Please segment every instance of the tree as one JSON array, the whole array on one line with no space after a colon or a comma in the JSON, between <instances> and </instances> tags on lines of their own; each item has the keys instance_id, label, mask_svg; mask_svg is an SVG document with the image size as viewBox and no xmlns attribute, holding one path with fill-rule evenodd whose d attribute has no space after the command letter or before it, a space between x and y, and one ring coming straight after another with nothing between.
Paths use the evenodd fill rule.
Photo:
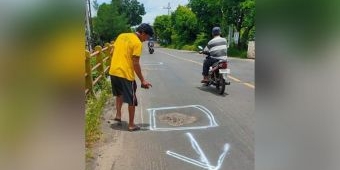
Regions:
<instances>
[{"instance_id":1,"label":"tree","mask_svg":"<svg viewBox=\"0 0 340 170\"><path fill-rule=\"evenodd\" d=\"M246 46L250 30L252 30L255 25L254 19L255 13L255 1L253 0L225 0L222 5L227 7L228 24L230 24L234 26L237 31L241 34L242 30L243 31L242 35L238 38L242 37L241 41L239 41L238 47L239 49L247 47Z\"/></svg>"},{"instance_id":2,"label":"tree","mask_svg":"<svg viewBox=\"0 0 340 170\"><path fill-rule=\"evenodd\" d=\"M120 33L125 32L129 30L129 25L127 24L128 20L127 19L124 15L118 15L118 9L116 5L114 4L107 4L103 3L105 4L100 5L97 12L97 17L94 18L94 29L96 36L98 36L101 46L103 42L109 42L116 38Z\"/></svg>"},{"instance_id":3,"label":"tree","mask_svg":"<svg viewBox=\"0 0 340 170\"><path fill-rule=\"evenodd\" d=\"M254 36L255 26L254 22L255 8L255 0L219 0L215 1L207 0L190 0L188 5L196 15L199 21L199 25L202 25L203 29L200 30L204 32L210 34L211 29L215 26L220 26L222 31L222 35L226 36L228 32L228 26L232 26L238 32L242 35L238 37L242 39L237 42L240 42L238 47L241 49L246 47L247 40L249 39L249 34Z\"/></svg>"},{"instance_id":4,"label":"tree","mask_svg":"<svg viewBox=\"0 0 340 170\"><path fill-rule=\"evenodd\" d=\"M128 23L132 26L134 26L140 24L142 21L142 16L146 14L145 10L144 5L137 1L138 0L112 0L112 2L116 1L116 2L118 5L119 14L121 15L125 15L128 19Z\"/></svg>"},{"instance_id":5,"label":"tree","mask_svg":"<svg viewBox=\"0 0 340 170\"><path fill-rule=\"evenodd\" d=\"M245 50L247 46L247 41L254 38L255 30L255 0L214 0L216 1L208 0L189 0L187 7L179 6L171 15L171 19L170 23L171 27L171 34L165 25L163 18L157 18L157 23L155 20L155 25L157 28L157 32L161 37L165 39L165 34L162 33L167 31L166 35L171 36L171 43L175 45L175 47L179 48L184 45L188 45L194 43L194 45L200 45L211 38L211 29L216 26L221 27L222 32L222 36L227 36L229 25L238 32L240 33L238 46L239 50Z\"/></svg>"},{"instance_id":6,"label":"tree","mask_svg":"<svg viewBox=\"0 0 340 170\"><path fill-rule=\"evenodd\" d=\"M160 44L163 45L167 45L171 43L171 33L172 35L171 19L169 15L161 15L156 17L154 22L153 27L155 31L155 33L160 40Z\"/></svg>"},{"instance_id":7,"label":"tree","mask_svg":"<svg viewBox=\"0 0 340 170\"><path fill-rule=\"evenodd\" d=\"M171 22L173 25L173 29L172 40L178 48L179 48L186 44L193 43L195 40L199 31L197 25L198 27L196 15L187 7L183 6L178 6L176 10L172 13L171 18Z\"/></svg>"},{"instance_id":8,"label":"tree","mask_svg":"<svg viewBox=\"0 0 340 170\"><path fill-rule=\"evenodd\" d=\"M244 31L242 35L241 41L243 44L247 43L247 42L250 38L252 39L254 35L253 36L255 29L255 1L253 0L247 0L241 3L241 10L242 8L245 14L244 22L242 24L243 29L244 27ZM251 33L251 38L249 35ZM254 32L251 32L252 30Z\"/></svg>"},{"instance_id":9,"label":"tree","mask_svg":"<svg viewBox=\"0 0 340 170\"><path fill-rule=\"evenodd\" d=\"M142 22L142 15L145 15L144 5L139 3L137 0L112 0L110 4L105 3L100 5L99 6L97 0L93 0L93 6L97 11L97 16L93 18L94 31L93 36L95 39L96 44L101 44L101 45L105 42L109 42L116 38L120 33L125 32L129 32L131 26L137 25Z\"/></svg>"},{"instance_id":10,"label":"tree","mask_svg":"<svg viewBox=\"0 0 340 170\"><path fill-rule=\"evenodd\" d=\"M222 12L223 12L222 7L220 1L202 0L189 0L188 8L189 7L194 12L197 17L198 21L198 23L200 26L200 31L209 34L207 35L211 35L211 31L213 27L218 26L222 26L222 22L221 18L223 17ZM223 31L227 28L222 27L222 34L226 32L227 31Z\"/></svg>"}]
</instances>

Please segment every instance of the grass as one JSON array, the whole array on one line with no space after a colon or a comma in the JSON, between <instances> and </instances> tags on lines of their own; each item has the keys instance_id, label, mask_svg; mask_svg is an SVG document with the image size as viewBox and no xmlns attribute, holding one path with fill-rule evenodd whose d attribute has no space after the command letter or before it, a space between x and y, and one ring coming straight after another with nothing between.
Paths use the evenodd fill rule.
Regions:
<instances>
[{"instance_id":1,"label":"grass","mask_svg":"<svg viewBox=\"0 0 340 170\"><path fill-rule=\"evenodd\" d=\"M100 139L101 133L100 124L101 126L101 120L100 118L104 107L106 102L110 95L110 87L109 83L105 80L103 80L102 87L101 91L98 94L97 98L91 97L89 97L86 103L85 118L85 137L86 155L86 159L91 158L92 154L90 149L93 145L96 142Z\"/></svg>"},{"instance_id":2,"label":"grass","mask_svg":"<svg viewBox=\"0 0 340 170\"><path fill-rule=\"evenodd\" d=\"M193 45L185 45L181 48L182 50L195 51L196 49L197 48Z\"/></svg>"},{"instance_id":3,"label":"grass","mask_svg":"<svg viewBox=\"0 0 340 170\"><path fill-rule=\"evenodd\" d=\"M245 50L240 50L235 47L229 47L228 50L227 55L230 57L243 58L247 58L247 51Z\"/></svg>"}]
</instances>

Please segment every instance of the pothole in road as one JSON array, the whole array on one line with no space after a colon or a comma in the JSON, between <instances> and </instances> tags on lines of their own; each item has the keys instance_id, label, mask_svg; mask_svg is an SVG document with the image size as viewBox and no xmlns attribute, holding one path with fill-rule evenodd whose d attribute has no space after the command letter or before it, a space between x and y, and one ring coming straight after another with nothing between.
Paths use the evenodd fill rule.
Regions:
<instances>
[{"instance_id":1,"label":"pothole in road","mask_svg":"<svg viewBox=\"0 0 340 170\"><path fill-rule=\"evenodd\" d=\"M219 126L216 122L212 113L208 109L203 106L199 105L187 105L185 106L177 106L165 107L151 108L147 109L149 114L150 130L159 131L184 130L193 129L200 129Z\"/></svg>"},{"instance_id":2,"label":"pothole in road","mask_svg":"<svg viewBox=\"0 0 340 170\"><path fill-rule=\"evenodd\" d=\"M191 124L197 121L197 118L193 116L189 116L181 113L175 112L173 113L169 113L158 116L158 118L161 122L166 123L172 126L181 126L187 124Z\"/></svg>"}]
</instances>

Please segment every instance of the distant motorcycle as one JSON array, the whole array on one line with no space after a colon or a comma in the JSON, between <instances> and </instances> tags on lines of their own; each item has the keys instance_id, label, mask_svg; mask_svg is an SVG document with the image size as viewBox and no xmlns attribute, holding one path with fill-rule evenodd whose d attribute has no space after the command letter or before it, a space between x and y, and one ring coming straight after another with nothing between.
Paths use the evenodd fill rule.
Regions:
<instances>
[{"instance_id":1,"label":"distant motorcycle","mask_svg":"<svg viewBox=\"0 0 340 170\"><path fill-rule=\"evenodd\" d=\"M152 54L154 53L154 49L153 46L154 48L154 43L150 41L148 43L149 53Z\"/></svg>"},{"instance_id":2,"label":"distant motorcycle","mask_svg":"<svg viewBox=\"0 0 340 170\"><path fill-rule=\"evenodd\" d=\"M224 94L226 86L226 85L230 85L230 83L228 80L228 79L227 75L230 74L230 70L228 67L228 61L226 60L219 60L219 61L215 63L209 68L208 81L209 82L204 83L206 87L207 86L214 85L220 94ZM207 52L203 52L203 48L200 46L198 46L198 47L200 51L199 53L202 53L209 56L210 54Z\"/></svg>"}]
</instances>

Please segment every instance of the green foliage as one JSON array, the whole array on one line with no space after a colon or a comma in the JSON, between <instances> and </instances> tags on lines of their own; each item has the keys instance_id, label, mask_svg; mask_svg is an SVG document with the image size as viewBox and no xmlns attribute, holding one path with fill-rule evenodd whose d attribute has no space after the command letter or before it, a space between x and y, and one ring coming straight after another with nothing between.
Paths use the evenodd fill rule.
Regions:
<instances>
[{"instance_id":1,"label":"green foliage","mask_svg":"<svg viewBox=\"0 0 340 170\"><path fill-rule=\"evenodd\" d=\"M171 40L173 43L175 49L181 49L181 47L185 45L185 42L181 41L180 36L175 32L173 32L171 36Z\"/></svg>"},{"instance_id":2,"label":"green foliage","mask_svg":"<svg viewBox=\"0 0 340 170\"><path fill-rule=\"evenodd\" d=\"M242 24L243 27L253 27L255 24L255 1L253 0L245 0L244 2L240 3L240 7L243 11L245 15L244 16L244 22Z\"/></svg>"},{"instance_id":3,"label":"green foliage","mask_svg":"<svg viewBox=\"0 0 340 170\"><path fill-rule=\"evenodd\" d=\"M255 25L250 31L248 37L248 41L254 41L255 39L255 27L256 29Z\"/></svg>"},{"instance_id":4,"label":"green foliage","mask_svg":"<svg viewBox=\"0 0 340 170\"><path fill-rule=\"evenodd\" d=\"M94 30L93 37L94 45L103 45L104 42L109 42L113 40L121 33L126 32L131 32L130 27L136 25L140 24L142 20L142 15L145 15L145 9L143 4L141 4L136 0L112 0L110 4L101 4L98 8L97 12L97 16L93 18L93 22ZM96 5L96 1L94 1L94 5Z\"/></svg>"},{"instance_id":5,"label":"green foliage","mask_svg":"<svg viewBox=\"0 0 340 170\"><path fill-rule=\"evenodd\" d=\"M199 32L198 29L197 19L195 14L187 7L183 6L178 6L174 13L172 13L171 18L171 22L173 27L173 31L172 42L179 48L180 48L185 44L192 43L195 41L197 33Z\"/></svg>"},{"instance_id":6,"label":"green foliage","mask_svg":"<svg viewBox=\"0 0 340 170\"><path fill-rule=\"evenodd\" d=\"M182 50L186 50L193 51L197 50L197 47L194 45L184 45L182 48Z\"/></svg>"},{"instance_id":7,"label":"green foliage","mask_svg":"<svg viewBox=\"0 0 340 170\"><path fill-rule=\"evenodd\" d=\"M142 21L142 16L146 14L145 10L144 5L139 2L136 0L122 0L120 5L119 6L119 13L120 15L124 14L126 15L128 19L128 23L132 26L134 26L140 24Z\"/></svg>"},{"instance_id":8,"label":"green foliage","mask_svg":"<svg viewBox=\"0 0 340 170\"><path fill-rule=\"evenodd\" d=\"M166 15L156 16L153 26L154 30L156 34L159 39L159 43L162 45L166 45L171 43L171 38L172 32L170 16Z\"/></svg>"},{"instance_id":9,"label":"green foliage","mask_svg":"<svg viewBox=\"0 0 340 170\"><path fill-rule=\"evenodd\" d=\"M125 32L129 30L129 26L127 23L127 18L123 15L118 15L118 7L112 4L107 4L103 3L105 4L100 5L98 10L97 15L98 16L93 19L94 28L94 32L99 35L98 36L101 42L109 42L115 39L120 33Z\"/></svg>"},{"instance_id":10,"label":"green foliage","mask_svg":"<svg viewBox=\"0 0 340 170\"><path fill-rule=\"evenodd\" d=\"M85 154L86 162L89 161L90 158L93 158L93 153L92 153L90 148L85 148Z\"/></svg>"},{"instance_id":11,"label":"green foliage","mask_svg":"<svg viewBox=\"0 0 340 170\"><path fill-rule=\"evenodd\" d=\"M189 0L189 5L198 18L200 23L203 27L203 32L210 34L211 30L214 26L220 26L222 31L222 35L226 37L228 33L229 25L238 32L242 32L239 38L239 49L246 49L247 44L248 40L253 38L255 30L253 27L255 27L255 0L223 0L219 1L203 0Z\"/></svg>"},{"instance_id":12,"label":"green foliage","mask_svg":"<svg viewBox=\"0 0 340 170\"><path fill-rule=\"evenodd\" d=\"M200 31L202 32L211 34L211 29L216 26L222 26L221 23L222 14L223 6L222 7L220 1L204 0L189 0L189 4L188 5L191 9L196 15L198 20L198 24L200 27Z\"/></svg>"},{"instance_id":13,"label":"green foliage","mask_svg":"<svg viewBox=\"0 0 340 170\"><path fill-rule=\"evenodd\" d=\"M201 46L203 47L207 45L205 44L207 44L209 40L207 34L203 32L199 34L198 34L197 38L194 43L195 48L196 47Z\"/></svg>"},{"instance_id":14,"label":"green foliage","mask_svg":"<svg viewBox=\"0 0 340 170\"><path fill-rule=\"evenodd\" d=\"M239 45L237 46L238 50L236 51L231 50L232 54L239 56L244 56L244 50L246 50L248 41L255 39L255 0L221 0L217 1L207 0L189 0L189 4L187 6L180 6L169 16L157 16L154 25L155 31L160 40L160 44L172 47L178 49L190 49L191 44L195 47L199 46L205 46L211 38L211 31L213 27L217 26L221 27L223 37L227 37L229 32L229 25L233 29L232 31L236 31L240 33L239 40Z\"/></svg>"},{"instance_id":15,"label":"green foliage","mask_svg":"<svg viewBox=\"0 0 340 170\"><path fill-rule=\"evenodd\" d=\"M175 45L173 44L169 45L165 47L172 49L175 49Z\"/></svg>"},{"instance_id":16,"label":"green foliage","mask_svg":"<svg viewBox=\"0 0 340 170\"><path fill-rule=\"evenodd\" d=\"M241 49L246 49L247 45L247 42L249 38L249 33L251 29L255 26L255 0L227 0L226 2L225 0L223 5L227 7L228 24L233 25L237 32L243 33L238 37L240 38L239 43L240 41L238 48Z\"/></svg>"},{"instance_id":17,"label":"green foliage","mask_svg":"<svg viewBox=\"0 0 340 170\"><path fill-rule=\"evenodd\" d=\"M86 121L85 128L85 140L86 148L90 148L94 142L95 142L99 139L101 134L100 127L100 118L105 104L107 100L110 95L110 86L108 82L104 79L102 82L103 83L103 87L97 99L95 98L89 98L86 103L85 118L85 123Z\"/></svg>"},{"instance_id":18,"label":"green foliage","mask_svg":"<svg viewBox=\"0 0 340 170\"><path fill-rule=\"evenodd\" d=\"M240 50L235 46L231 46L228 48L227 55L230 57L245 58L247 58L247 51L245 50Z\"/></svg>"},{"instance_id":19,"label":"green foliage","mask_svg":"<svg viewBox=\"0 0 340 170\"><path fill-rule=\"evenodd\" d=\"M249 39L250 40L253 39L255 35L254 36L255 28L255 1L253 0L246 0L240 4L241 8L243 11L245 15L244 16L244 22L242 23L242 27L244 30L243 34L241 36L241 40L242 46L246 47Z\"/></svg>"}]
</instances>

